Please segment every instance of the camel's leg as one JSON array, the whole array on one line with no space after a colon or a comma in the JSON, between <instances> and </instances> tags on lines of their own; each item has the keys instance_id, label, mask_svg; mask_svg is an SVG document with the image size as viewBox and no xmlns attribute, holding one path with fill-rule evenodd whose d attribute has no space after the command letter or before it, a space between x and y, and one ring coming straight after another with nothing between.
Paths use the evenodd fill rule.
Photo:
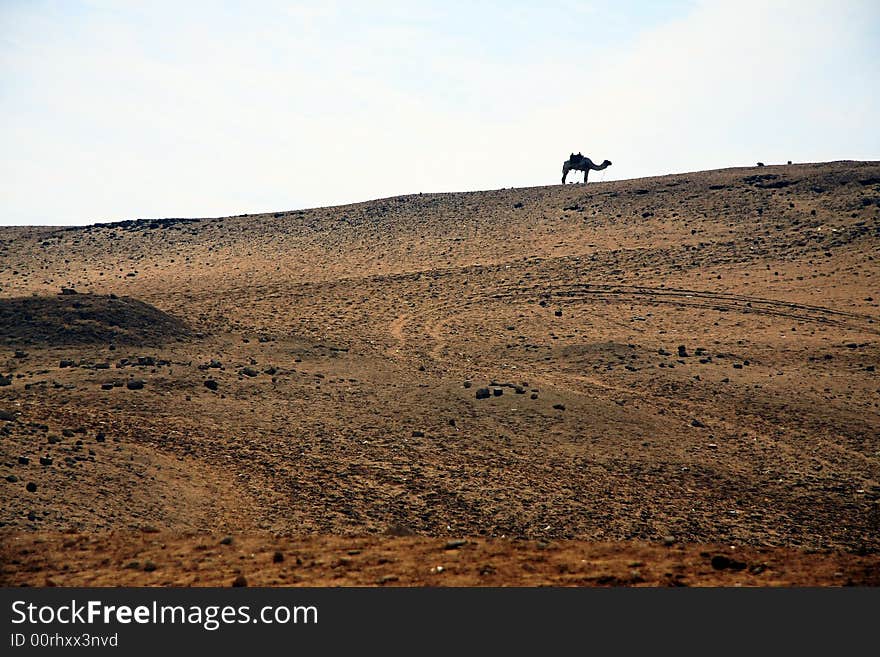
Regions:
<instances>
[{"instance_id":1,"label":"camel's leg","mask_svg":"<svg viewBox=\"0 0 880 657\"><path fill-rule=\"evenodd\" d=\"M569 173L570 168L567 163L563 165L562 176L562 184L564 185L566 181L567 174Z\"/></svg>"},{"instance_id":2,"label":"camel's leg","mask_svg":"<svg viewBox=\"0 0 880 657\"><path fill-rule=\"evenodd\" d=\"M588 179L589 172L589 168L588 168L584 170L584 184L586 184Z\"/></svg>"}]
</instances>

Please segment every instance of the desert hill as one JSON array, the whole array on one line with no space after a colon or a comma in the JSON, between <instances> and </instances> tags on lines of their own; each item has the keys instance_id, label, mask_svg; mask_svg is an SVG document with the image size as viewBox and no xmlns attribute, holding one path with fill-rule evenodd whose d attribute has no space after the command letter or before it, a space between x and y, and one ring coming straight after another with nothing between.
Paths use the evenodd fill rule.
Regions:
<instances>
[{"instance_id":1,"label":"desert hill","mask_svg":"<svg viewBox=\"0 0 880 657\"><path fill-rule=\"evenodd\" d=\"M601 572L582 576L566 555L610 545L627 565L637 550L657 549L658 564L680 549L680 561L629 583L701 583L696 564L759 584L771 569L711 568L708 560L718 544L777 556L774 583L880 583L880 163L847 161L705 171L625 181L444 194L418 194L335 207L219 218L136 220L82 227L0 227L0 540L7 562L0 577L10 583L205 583L183 557L144 572L136 555L154 538L184 553L228 534L271 545L269 537L318 552L356 541L364 554L421 554L426 541L470 540L477 563L461 562L457 583L603 583ZM260 575L262 583L423 581L387 570L365 573L352 556L320 578ZM554 549L553 574L523 576L522 563L508 554L480 575L498 541ZM240 566L237 555L210 567L220 581ZM784 562L804 565L790 578L780 575ZM628 583L616 570L605 583Z\"/></svg>"}]
</instances>

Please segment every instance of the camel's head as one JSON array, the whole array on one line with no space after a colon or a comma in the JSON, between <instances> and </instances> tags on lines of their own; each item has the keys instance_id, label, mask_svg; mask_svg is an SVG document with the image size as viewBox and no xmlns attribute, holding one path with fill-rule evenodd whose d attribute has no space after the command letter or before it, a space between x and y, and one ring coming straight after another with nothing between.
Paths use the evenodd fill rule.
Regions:
<instances>
[{"instance_id":1,"label":"camel's head","mask_svg":"<svg viewBox=\"0 0 880 657\"><path fill-rule=\"evenodd\" d=\"M602 164L602 165L607 167L612 165L612 162L609 160L605 159Z\"/></svg>"}]
</instances>

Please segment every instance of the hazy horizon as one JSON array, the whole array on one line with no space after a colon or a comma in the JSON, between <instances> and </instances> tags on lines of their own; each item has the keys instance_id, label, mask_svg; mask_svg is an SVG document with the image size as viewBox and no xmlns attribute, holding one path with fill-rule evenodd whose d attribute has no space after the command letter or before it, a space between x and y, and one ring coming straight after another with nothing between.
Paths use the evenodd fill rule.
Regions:
<instances>
[{"instance_id":1,"label":"hazy horizon","mask_svg":"<svg viewBox=\"0 0 880 657\"><path fill-rule=\"evenodd\" d=\"M0 194L0 225L77 225L141 218L225 216L342 205L407 194L459 192L559 184L562 161L573 151L615 164L589 179L608 181L741 166L879 159L880 6L870 2L633 2L479 3L282 3L225 4L156 2L147 6L111 0L58 3L8 1L0 5L0 127L4 153Z\"/></svg>"}]
</instances>

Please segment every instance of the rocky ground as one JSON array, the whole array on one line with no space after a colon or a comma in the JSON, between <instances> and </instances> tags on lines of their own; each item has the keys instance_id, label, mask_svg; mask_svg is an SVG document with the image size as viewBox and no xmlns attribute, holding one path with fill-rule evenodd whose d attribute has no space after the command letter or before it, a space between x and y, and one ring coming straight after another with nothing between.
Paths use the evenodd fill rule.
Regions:
<instances>
[{"instance_id":1,"label":"rocky ground","mask_svg":"<svg viewBox=\"0 0 880 657\"><path fill-rule=\"evenodd\" d=\"M141 220L79 228L1 228L0 242L0 584L217 584L241 576L256 584L582 585L877 584L880 562L880 163L836 162L701 172L627 181L451 194L420 194L332 208L212 219ZM716 569L719 555L738 564Z\"/></svg>"}]
</instances>

